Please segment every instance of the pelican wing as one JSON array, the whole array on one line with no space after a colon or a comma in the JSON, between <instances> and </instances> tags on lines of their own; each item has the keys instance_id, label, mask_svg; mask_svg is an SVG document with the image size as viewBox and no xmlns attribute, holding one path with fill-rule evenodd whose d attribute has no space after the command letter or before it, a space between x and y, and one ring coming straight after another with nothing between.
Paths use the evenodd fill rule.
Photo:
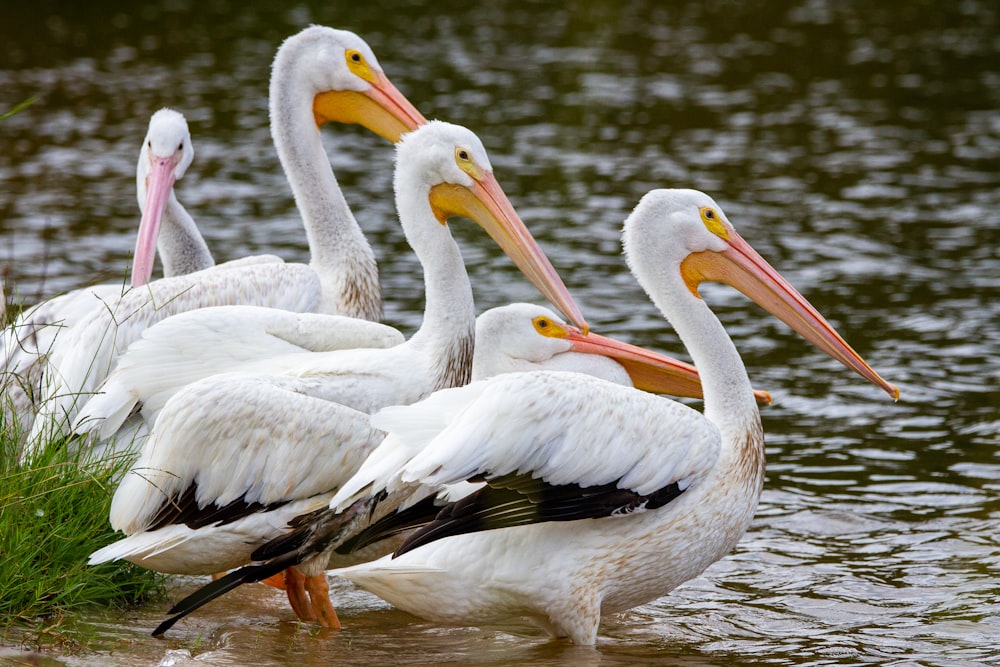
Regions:
<instances>
[{"instance_id":1,"label":"pelican wing","mask_svg":"<svg viewBox=\"0 0 1000 667\"><path fill-rule=\"evenodd\" d=\"M646 496L631 490L619 488L617 481L599 485L585 487L577 484L552 485L526 474L510 474L489 479L482 489L444 507L431 522L421 525L410 518L410 525L421 526L394 552L397 556L435 540L454 535L552 521L568 521L618 516L661 508L684 492L677 480Z\"/></svg>"},{"instance_id":2,"label":"pelican wing","mask_svg":"<svg viewBox=\"0 0 1000 667\"><path fill-rule=\"evenodd\" d=\"M337 488L381 440L383 434L372 427L367 414L297 392L294 380L233 373L194 383L173 397L164 410L139 460L120 485L112 502L111 525L129 534L177 523L195 526L231 521L257 511L328 492ZM267 415L282 414L281 420L266 420Z\"/></svg>"},{"instance_id":3,"label":"pelican wing","mask_svg":"<svg viewBox=\"0 0 1000 667\"><path fill-rule=\"evenodd\" d=\"M0 339L3 361L3 379L1 385L6 401L2 408L17 416L21 428L28 430L32 424L37 403L45 385L45 368L60 334L74 326L94 309L103 303L120 297L124 288L122 284L102 284L80 289L51 298L32 307L3 329Z\"/></svg>"},{"instance_id":4,"label":"pelican wing","mask_svg":"<svg viewBox=\"0 0 1000 667\"><path fill-rule=\"evenodd\" d=\"M569 518L604 515L649 503L685 489L716 463L721 445L718 430L692 409L675 402L576 373L537 372L506 375L454 389L443 390L416 404L386 408L373 417L373 424L388 432L388 436L330 502L333 508L343 509L359 499L419 484L433 489L464 481L487 481L479 501L515 503L508 518L516 523L529 515L538 521L562 512ZM533 501L529 488L538 490Z\"/></svg>"},{"instance_id":5,"label":"pelican wing","mask_svg":"<svg viewBox=\"0 0 1000 667\"><path fill-rule=\"evenodd\" d=\"M314 310L319 303L320 285L315 273L306 265L265 262L233 268L214 267L186 275L161 279L127 291L123 295L99 301L66 335L54 342L46 373L38 414L29 437L29 445L41 441L52 427L71 426L81 406L113 368L119 356L149 327L155 323L181 312L218 305L246 304L278 308L299 312Z\"/></svg>"},{"instance_id":6,"label":"pelican wing","mask_svg":"<svg viewBox=\"0 0 1000 667\"><path fill-rule=\"evenodd\" d=\"M168 399L186 385L214 374L240 371L253 372L260 361L288 354L359 348L387 348L404 342L402 334L386 325L348 317L310 313L299 313L264 307L235 305L199 309L175 315L147 329L120 359L115 370L102 385L98 393L83 406L74 427L78 433L95 432L102 438L108 438L117 432L136 405L141 405L144 420L151 425Z\"/></svg>"}]
</instances>

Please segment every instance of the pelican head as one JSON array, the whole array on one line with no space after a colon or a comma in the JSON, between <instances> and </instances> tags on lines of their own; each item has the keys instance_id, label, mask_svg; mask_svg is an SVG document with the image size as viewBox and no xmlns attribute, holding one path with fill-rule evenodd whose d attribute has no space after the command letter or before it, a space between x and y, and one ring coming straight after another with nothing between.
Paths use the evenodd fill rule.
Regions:
<instances>
[{"instance_id":1,"label":"pelican head","mask_svg":"<svg viewBox=\"0 0 1000 667\"><path fill-rule=\"evenodd\" d=\"M360 37L352 32L321 26L311 26L288 38L277 51L273 66L271 100L277 100L292 92L280 88L285 85L310 91L314 118L318 127L327 122L357 123L392 142L398 141L401 135L426 122L423 116L396 88L384 73L369 45Z\"/></svg>"},{"instance_id":2,"label":"pelican head","mask_svg":"<svg viewBox=\"0 0 1000 667\"><path fill-rule=\"evenodd\" d=\"M141 150L136 172L138 204L142 213L133 263L132 280L133 287L144 285L151 277L160 225L167 205L173 195L173 185L182 177L193 160L194 151L187 123L183 115L165 107L152 115Z\"/></svg>"},{"instance_id":3,"label":"pelican head","mask_svg":"<svg viewBox=\"0 0 1000 667\"><path fill-rule=\"evenodd\" d=\"M738 234L717 203L709 196L696 190L665 189L648 192L625 221L623 240L629 265L637 275L654 267L664 280L681 280L694 298L700 299L698 287L704 281L721 282L734 287L829 355L888 393L896 400L899 396L898 388L884 380L849 346L820 313ZM657 295L649 294L656 301Z\"/></svg>"},{"instance_id":4,"label":"pelican head","mask_svg":"<svg viewBox=\"0 0 1000 667\"><path fill-rule=\"evenodd\" d=\"M397 146L397 163L411 165L412 169L396 169L395 186L398 207L402 210L401 197L408 197L413 189L426 189L426 196L435 217L444 227L451 216L465 217L479 223L545 297L579 327L586 331L587 326L579 309L559 276L524 224L495 178L487 153L478 137L467 128L440 121L432 121L413 132L405 135ZM412 174L420 174L419 179L413 179Z\"/></svg>"},{"instance_id":5,"label":"pelican head","mask_svg":"<svg viewBox=\"0 0 1000 667\"><path fill-rule=\"evenodd\" d=\"M473 364L473 381L501 373L533 370L566 370L584 373L654 393L693 398L703 398L698 371L692 365L646 349L591 332L585 336L577 327L566 323L548 308L528 303L515 303L485 311L477 318L475 354ZM767 392L755 391L757 399L760 404L770 404L771 398Z\"/></svg>"}]
</instances>

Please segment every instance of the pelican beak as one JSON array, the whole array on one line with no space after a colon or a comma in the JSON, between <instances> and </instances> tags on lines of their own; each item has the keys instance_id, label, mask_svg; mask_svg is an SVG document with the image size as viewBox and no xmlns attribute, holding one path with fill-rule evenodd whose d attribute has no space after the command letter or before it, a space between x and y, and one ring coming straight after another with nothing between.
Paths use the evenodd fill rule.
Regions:
<instances>
[{"instance_id":1,"label":"pelican beak","mask_svg":"<svg viewBox=\"0 0 1000 667\"><path fill-rule=\"evenodd\" d=\"M879 376L843 339L817 310L733 229L727 225L725 229L728 248L720 252L706 251L691 254L682 262L681 271L688 286L697 297L697 285L705 280L725 283L735 288L796 331L815 346L885 391L896 401L899 397L899 389Z\"/></svg>"},{"instance_id":2,"label":"pelican beak","mask_svg":"<svg viewBox=\"0 0 1000 667\"><path fill-rule=\"evenodd\" d=\"M580 330L568 325L564 325L565 337L571 344L571 350L581 353L602 355L611 358L624 367L631 379L635 388L653 393L692 398L704 398L698 371L691 364L633 345L593 333L584 336ZM766 405L771 403L770 393L757 390L754 394L759 404Z\"/></svg>"},{"instance_id":3,"label":"pelican beak","mask_svg":"<svg viewBox=\"0 0 1000 667\"><path fill-rule=\"evenodd\" d=\"M314 98L313 109L317 127L332 121L347 124L359 124L393 143L397 143L402 135L426 123L426 119L392 83L382 72L374 73L374 80L365 91L340 90L323 92Z\"/></svg>"},{"instance_id":4,"label":"pelican beak","mask_svg":"<svg viewBox=\"0 0 1000 667\"><path fill-rule=\"evenodd\" d=\"M500 247L549 302L563 313L572 322L585 332L590 330L570 293L542 250L524 224L491 172L481 172L474 178L471 186L444 183L431 187L430 198L432 207L439 221L443 224L453 215L470 218L482 226Z\"/></svg>"},{"instance_id":5,"label":"pelican beak","mask_svg":"<svg viewBox=\"0 0 1000 667\"><path fill-rule=\"evenodd\" d=\"M168 157L151 157L152 167L146 179L146 202L140 222L133 262L131 283L134 288L148 283L152 274L160 225L175 182L175 170L177 163L173 156Z\"/></svg>"}]
</instances>

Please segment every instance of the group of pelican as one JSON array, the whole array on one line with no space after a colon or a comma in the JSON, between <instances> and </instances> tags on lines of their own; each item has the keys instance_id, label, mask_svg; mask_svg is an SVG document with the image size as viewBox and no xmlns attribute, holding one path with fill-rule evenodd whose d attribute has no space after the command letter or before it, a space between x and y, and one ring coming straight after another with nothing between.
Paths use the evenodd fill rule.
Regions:
<instances>
[{"instance_id":1,"label":"group of pelican","mask_svg":"<svg viewBox=\"0 0 1000 667\"><path fill-rule=\"evenodd\" d=\"M6 372L21 378L7 403L31 424L26 456L54 428L137 447L137 460L114 494L110 520L126 536L92 554L92 564L121 558L164 573L213 574L215 579L175 606L156 634L208 601L246 582L264 581L285 589L295 616L328 627L341 627L328 590L328 570L419 617L444 623L483 624L514 616L531 618L555 636L594 645L601 616L650 602L702 572L736 546L754 514L764 478L764 442L758 406L771 398L754 390L732 340L697 292L705 280L731 284L835 359L898 399L898 389L881 378L804 298L741 238L715 201L696 190L654 190L645 195L624 222L623 245L628 267L686 346L694 366L590 332L578 306L500 187L482 142L469 129L425 117L390 83L369 46L354 33L314 25L283 42L270 72L271 133L302 218L312 256L308 267L261 255L216 265L196 226L172 192L194 155L184 116L166 109L153 115L140 157L136 182L142 214L130 286L97 286L47 302L26 313L5 333ZM426 299L422 326L408 338L384 323L375 257L343 197L319 137L327 122L358 123L396 144L395 201L402 232L422 265ZM515 304L476 315L470 281L449 225L458 217L480 225L563 317L539 305ZM658 394L705 399L703 412ZM157 250L166 277L150 280Z\"/></svg>"}]
</instances>

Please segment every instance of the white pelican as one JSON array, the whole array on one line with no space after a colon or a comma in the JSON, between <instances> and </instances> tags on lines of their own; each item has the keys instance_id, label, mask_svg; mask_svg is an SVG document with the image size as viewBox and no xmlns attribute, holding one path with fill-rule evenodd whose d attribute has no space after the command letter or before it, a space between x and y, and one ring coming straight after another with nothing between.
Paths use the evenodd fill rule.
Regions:
<instances>
[{"instance_id":1,"label":"white pelican","mask_svg":"<svg viewBox=\"0 0 1000 667\"><path fill-rule=\"evenodd\" d=\"M391 348L289 354L260 362L253 373L227 373L206 378L185 387L166 402L132 472L126 476L113 497L111 525L130 536L91 555L92 564L120 558L167 573L213 573L243 565L255 546L288 530L287 521L327 505L332 494L382 438L368 423L368 414L383 406L416 401L437 389L468 383L473 350L475 318L472 291L462 258L446 222L453 215L469 217L482 226L542 292L580 327L587 328L572 297L518 216L494 177L488 156L476 135L464 128L435 120L404 136L398 146L394 186L401 227L424 269L426 304L422 326L407 342ZM324 625L337 626L336 615L326 593L326 580L321 568L288 586L289 599L300 618L318 617Z\"/></svg>"},{"instance_id":2,"label":"white pelican","mask_svg":"<svg viewBox=\"0 0 1000 667\"><path fill-rule=\"evenodd\" d=\"M39 413L47 418L37 420L28 442L39 442L48 429L71 425L81 404L113 367L118 356L150 325L177 313L211 306L241 304L262 306L300 312L322 312L377 320L381 313L381 298L374 257L339 188L322 145L318 127L327 122L358 123L393 142L426 120L385 76L369 46L354 33L314 25L287 39L278 50L272 70L270 94L272 136L306 228L311 257L309 266L284 262L273 256L248 257L182 277L154 281L94 310L74 329L73 336L53 352ZM147 264L137 259L141 273Z\"/></svg>"},{"instance_id":3,"label":"white pelican","mask_svg":"<svg viewBox=\"0 0 1000 667\"><path fill-rule=\"evenodd\" d=\"M186 119L179 112L165 108L153 114L141 146L136 172L137 199L142 216L138 235L144 245L144 256L151 273L154 254L159 251L165 276L183 275L213 266L214 260L194 221L177 199L173 189L174 183L183 177L195 155ZM45 301L28 310L3 332L4 386L9 405L3 406L17 415L20 429L28 430L33 419L33 405L40 395L45 364L59 334L73 327L95 309L119 299L126 287L121 283L96 285L75 290ZM150 278L147 273L132 285L141 285Z\"/></svg>"},{"instance_id":4,"label":"white pelican","mask_svg":"<svg viewBox=\"0 0 1000 667\"><path fill-rule=\"evenodd\" d=\"M194 220L177 200L173 187L175 182L183 176L193 160L194 152L186 120L182 114L169 108L163 108L152 115L137 167L136 180L137 200L142 213L133 262L132 287L143 285L151 279L154 256L159 253L165 277L184 275L214 266L215 261Z\"/></svg>"},{"instance_id":5,"label":"white pelican","mask_svg":"<svg viewBox=\"0 0 1000 667\"><path fill-rule=\"evenodd\" d=\"M476 319L476 351L473 358L472 379L485 378L504 373L556 368L585 373L627 386L641 386L650 391L675 395L700 395L698 376L693 366L638 347L593 333L584 336L576 327L565 323L549 309L531 304L516 303L486 311ZM367 520L345 525L337 534L343 534L340 544L349 543L350 555L318 551L310 554L309 562L295 561L302 571L319 573L328 566L336 566L383 555L400 546L404 532L397 517L392 517L393 530L387 535L380 532L381 526ZM177 605L184 611L159 627L156 634L164 632L177 620L212 599L245 582L267 579L268 584L284 587L269 575L285 568L269 565L267 575L246 578L227 576L225 581L211 584ZM429 502L413 509L420 518L426 509L436 504L437 498L428 498ZM289 520L289 527L310 519L306 514ZM756 392L759 400L770 401L766 392ZM379 430L371 433L377 441L384 436ZM329 510L324 506L319 509L329 516ZM340 524L339 517L332 517L335 523ZM371 427L364 421L364 430ZM242 574L253 568L243 568Z\"/></svg>"},{"instance_id":6,"label":"white pelican","mask_svg":"<svg viewBox=\"0 0 1000 667\"><path fill-rule=\"evenodd\" d=\"M703 280L729 283L787 323L805 338L897 399L899 389L880 378L791 285L739 236L712 198L693 190L656 190L646 195L625 222L624 247L632 271L684 342L700 373L705 395L704 415L680 403L576 373L534 372L505 375L436 393L416 404L384 408L371 421L389 435L331 501L332 511L371 518L384 497L397 500L411 489L433 489L470 481L486 484L420 522L406 514L407 526L419 526L391 556L333 571L404 610L432 621L462 625L486 623L516 615L531 618L552 634L587 646L595 643L601 614L622 611L660 597L728 553L744 533L756 509L764 478L764 442L760 419L743 362L721 324L697 293ZM264 576L331 548L330 517L320 513L311 522L255 552L254 558L272 558L243 569ZM239 570L226 576L230 581L244 577ZM391 523L380 525L386 535L393 532Z\"/></svg>"}]
</instances>

